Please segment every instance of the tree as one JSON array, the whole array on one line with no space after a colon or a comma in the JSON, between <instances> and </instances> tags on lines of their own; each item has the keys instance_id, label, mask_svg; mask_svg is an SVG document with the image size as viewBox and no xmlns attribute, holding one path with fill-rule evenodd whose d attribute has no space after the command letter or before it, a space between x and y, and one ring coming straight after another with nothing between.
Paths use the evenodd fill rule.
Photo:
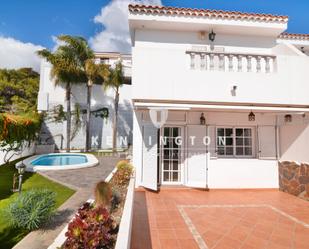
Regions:
<instances>
[{"instance_id":1,"label":"tree","mask_svg":"<svg viewBox=\"0 0 309 249\"><path fill-rule=\"evenodd\" d=\"M87 150L88 152L91 147L90 131L91 109L91 97L92 87L94 83L102 83L109 75L109 73L108 66L104 64L96 64L94 60L90 58L86 61L85 66L85 71L87 78L87 108L86 129L86 152Z\"/></svg>"},{"instance_id":2,"label":"tree","mask_svg":"<svg viewBox=\"0 0 309 249\"><path fill-rule=\"evenodd\" d=\"M54 53L46 49L38 51L39 56L45 59L52 64L51 76L55 79L55 84L64 84L66 93L65 99L66 103L66 119L67 123L66 146L66 151L69 152L70 151L71 131L71 89L72 85L84 82L86 82L85 75L82 70L81 58L89 56L81 49L81 44L87 43L84 38L80 37L71 37L71 39L68 39L69 36L61 35L57 37L59 41L64 43L58 47Z\"/></svg>"},{"instance_id":3,"label":"tree","mask_svg":"<svg viewBox=\"0 0 309 249\"><path fill-rule=\"evenodd\" d=\"M117 135L118 117L119 97L119 90L121 86L125 83L122 61L121 60L115 64L115 66L110 68L110 73L107 80L104 84L104 88L106 89L111 88L115 91L114 104L113 129L113 134L112 145L114 154L116 152L117 142Z\"/></svg>"},{"instance_id":4,"label":"tree","mask_svg":"<svg viewBox=\"0 0 309 249\"><path fill-rule=\"evenodd\" d=\"M22 114L15 115L17 114L0 113L0 150L5 152L3 159L5 163L9 162L11 158L15 155L20 155L23 151L26 146L30 146L32 142L36 140L41 126L41 116L33 112Z\"/></svg>"},{"instance_id":5,"label":"tree","mask_svg":"<svg viewBox=\"0 0 309 249\"><path fill-rule=\"evenodd\" d=\"M31 142L36 141L41 125L41 117L37 112L36 108L38 89L39 91L39 74L30 68L22 68L20 69L0 69L0 151L4 152L3 159L5 163L9 162L15 155L20 155L26 147L31 145Z\"/></svg>"},{"instance_id":6,"label":"tree","mask_svg":"<svg viewBox=\"0 0 309 249\"><path fill-rule=\"evenodd\" d=\"M17 70L13 69L0 69L0 113L4 112L14 114L34 113L36 110L37 96L39 88L39 74L34 71L30 68L22 68Z\"/></svg>"},{"instance_id":7,"label":"tree","mask_svg":"<svg viewBox=\"0 0 309 249\"><path fill-rule=\"evenodd\" d=\"M91 96L92 88L93 84L102 84L106 78L109 74L107 65L101 64L95 64L95 56L93 50L89 46L88 42L84 38L67 35L63 35L59 37L61 41L65 42L70 49L75 55L76 63L79 66L77 71L78 73L77 77L80 77L80 81L87 83L87 106L86 111L87 115L86 120L86 143L85 150L88 152L91 146L90 139L90 132L91 110Z\"/></svg>"}]
</instances>

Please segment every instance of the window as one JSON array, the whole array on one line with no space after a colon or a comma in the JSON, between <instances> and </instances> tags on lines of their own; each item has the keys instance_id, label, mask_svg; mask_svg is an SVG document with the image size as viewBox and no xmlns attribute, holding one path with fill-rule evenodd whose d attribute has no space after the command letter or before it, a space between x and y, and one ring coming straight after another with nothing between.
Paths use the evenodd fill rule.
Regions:
<instances>
[{"instance_id":1,"label":"window","mask_svg":"<svg viewBox=\"0 0 309 249\"><path fill-rule=\"evenodd\" d=\"M229 156L235 155L234 154L234 145L233 132L233 128L218 128L217 131L217 147L218 155Z\"/></svg>"},{"instance_id":2,"label":"window","mask_svg":"<svg viewBox=\"0 0 309 249\"><path fill-rule=\"evenodd\" d=\"M109 63L110 65L110 61L109 58L100 58L100 63L108 65Z\"/></svg>"},{"instance_id":3,"label":"window","mask_svg":"<svg viewBox=\"0 0 309 249\"><path fill-rule=\"evenodd\" d=\"M247 128L235 127L237 128L229 127L217 128L217 153L219 157L249 157L253 156L253 147L252 128Z\"/></svg>"}]
</instances>

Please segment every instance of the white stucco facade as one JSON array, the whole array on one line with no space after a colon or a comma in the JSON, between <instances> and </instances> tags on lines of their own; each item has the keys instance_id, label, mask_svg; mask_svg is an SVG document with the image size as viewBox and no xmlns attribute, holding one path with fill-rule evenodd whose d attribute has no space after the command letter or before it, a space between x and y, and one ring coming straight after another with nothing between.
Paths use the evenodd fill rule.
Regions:
<instances>
[{"instance_id":1,"label":"white stucco facade","mask_svg":"<svg viewBox=\"0 0 309 249\"><path fill-rule=\"evenodd\" d=\"M133 120L133 161L136 168L136 185L156 190L161 185L181 185L204 188L278 188L278 160L309 161L308 145L309 137L308 115L309 99L309 86L307 82L309 59L304 50L308 48L306 42L279 36L287 29L288 21L266 20L253 21L249 19L232 20L227 17L212 18L205 16L184 15L185 11L177 8L160 10L155 7L130 6L129 22L132 41L132 100L134 109ZM153 115L160 119L168 109L168 119L160 126L156 125L150 112L160 113ZM205 144L200 140L205 136L210 137L213 143ZM209 41L208 36L211 31L216 32L215 41ZM166 134L172 145L166 145L161 138ZM182 141L181 145L175 145L176 140L171 133L176 134ZM230 142L222 146L218 141L222 136ZM201 124L200 118L203 112L206 120L205 124ZM249 112L254 114L255 120L249 121ZM195 137L195 144L191 143L191 136Z\"/></svg>"}]
</instances>

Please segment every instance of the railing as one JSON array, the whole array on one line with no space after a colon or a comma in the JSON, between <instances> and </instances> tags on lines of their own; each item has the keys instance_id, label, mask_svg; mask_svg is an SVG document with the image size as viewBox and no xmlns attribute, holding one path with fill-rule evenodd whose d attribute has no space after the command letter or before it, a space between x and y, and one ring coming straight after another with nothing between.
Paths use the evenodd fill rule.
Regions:
<instances>
[{"instance_id":1,"label":"railing","mask_svg":"<svg viewBox=\"0 0 309 249\"><path fill-rule=\"evenodd\" d=\"M243 72L266 73L272 73L276 71L276 56L270 55L252 54L232 53L218 52L198 51L190 50L185 53L190 55L190 69L196 69L214 71L237 72Z\"/></svg>"}]
</instances>

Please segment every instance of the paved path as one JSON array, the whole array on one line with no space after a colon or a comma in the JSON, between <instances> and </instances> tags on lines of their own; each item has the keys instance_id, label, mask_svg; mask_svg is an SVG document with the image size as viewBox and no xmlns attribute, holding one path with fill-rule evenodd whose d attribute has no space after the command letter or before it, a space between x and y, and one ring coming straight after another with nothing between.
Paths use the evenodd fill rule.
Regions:
<instances>
[{"instance_id":1,"label":"paved path","mask_svg":"<svg viewBox=\"0 0 309 249\"><path fill-rule=\"evenodd\" d=\"M118 157L104 156L106 157L98 157L99 162L98 166L82 169L68 170L52 171L48 171L42 172L43 175L49 178L53 179L62 183L75 189L81 189L85 191L93 191L94 186L99 180L104 180L111 171L115 167L116 163L121 159Z\"/></svg>"},{"instance_id":2,"label":"paved path","mask_svg":"<svg viewBox=\"0 0 309 249\"><path fill-rule=\"evenodd\" d=\"M276 190L214 190L206 191L190 189L163 189L157 193L138 189L135 194L131 249L212 249L309 249L309 202Z\"/></svg>"},{"instance_id":3,"label":"paved path","mask_svg":"<svg viewBox=\"0 0 309 249\"><path fill-rule=\"evenodd\" d=\"M40 172L43 176L67 186L75 190L77 192L58 209L58 213L47 226L42 229L30 233L13 248L16 249L46 249L54 240L73 216L78 208L87 200L92 196L94 185L99 181L105 179L114 168L116 164L120 159L119 157L98 157L99 161L99 165L94 167L82 169L70 170Z\"/></svg>"}]
</instances>

